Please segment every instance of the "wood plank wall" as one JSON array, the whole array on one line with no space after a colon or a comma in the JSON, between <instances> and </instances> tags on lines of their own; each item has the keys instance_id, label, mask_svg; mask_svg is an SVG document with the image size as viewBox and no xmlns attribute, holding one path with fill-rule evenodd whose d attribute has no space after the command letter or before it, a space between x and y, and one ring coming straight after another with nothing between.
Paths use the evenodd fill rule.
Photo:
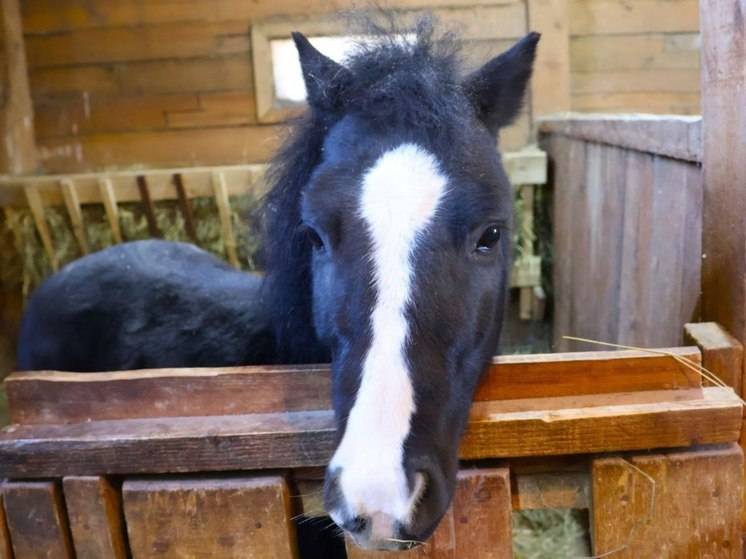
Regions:
<instances>
[{"instance_id":1,"label":"wood plank wall","mask_svg":"<svg viewBox=\"0 0 746 559\"><path fill-rule=\"evenodd\" d=\"M285 133L282 125L258 124L250 34L252 25L289 18L317 18L354 5L356 0L275 0L216 0L212 2L155 0L22 0L21 9L39 157L46 172L71 172L133 166L159 167L264 162ZM473 64L497 53L530 28L544 32L544 46L537 63L536 87L523 118L504 135L502 148L514 151L529 142L535 114L571 110L635 111L692 113L698 111L698 20L695 0L389 0L385 5L402 9L432 8L442 20L460 30L470 43L469 63Z\"/></svg>"},{"instance_id":2,"label":"wood plank wall","mask_svg":"<svg viewBox=\"0 0 746 559\"><path fill-rule=\"evenodd\" d=\"M547 151L553 171L554 299L554 344L557 351L584 350L597 347L563 340L565 335L589 338L606 342L649 347L681 344L684 324L698 319L701 287L703 182L696 149L691 148L699 136L700 120L669 117L648 120L647 127L634 120L599 118L548 121L542 125L542 145ZM653 131L659 131L659 148Z\"/></svg>"},{"instance_id":3,"label":"wood plank wall","mask_svg":"<svg viewBox=\"0 0 746 559\"><path fill-rule=\"evenodd\" d=\"M569 13L571 62L572 104L573 111L612 112L640 112L668 114L700 114L699 27L698 0L571 0Z\"/></svg>"}]
</instances>

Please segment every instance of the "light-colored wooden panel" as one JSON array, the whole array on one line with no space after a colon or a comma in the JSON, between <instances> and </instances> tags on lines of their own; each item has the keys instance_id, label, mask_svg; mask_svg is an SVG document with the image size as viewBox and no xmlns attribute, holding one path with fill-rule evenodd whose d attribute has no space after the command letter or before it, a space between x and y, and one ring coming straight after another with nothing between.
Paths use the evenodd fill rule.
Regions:
<instances>
[{"instance_id":1,"label":"light-colored wooden panel","mask_svg":"<svg viewBox=\"0 0 746 559\"><path fill-rule=\"evenodd\" d=\"M698 0L571 0L569 20L572 35L593 35L662 32L670 33L689 32L698 32Z\"/></svg>"},{"instance_id":2,"label":"light-colored wooden panel","mask_svg":"<svg viewBox=\"0 0 746 559\"><path fill-rule=\"evenodd\" d=\"M38 137L42 138L74 135L82 133L164 128L168 125L167 114L172 112L178 114L201 110L199 95L193 94L159 95L126 95L110 96L86 93L82 93L74 97L50 98L45 97L35 106L35 129Z\"/></svg>"},{"instance_id":3,"label":"light-colored wooden panel","mask_svg":"<svg viewBox=\"0 0 746 559\"><path fill-rule=\"evenodd\" d=\"M86 477L66 477L63 481L65 503L72 536L76 559L123 559L127 558L123 519L121 515L121 500L119 494L105 478L94 476Z\"/></svg>"},{"instance_id":4,"label":"light-colored wooden panel","mask_svg":"<svg viewBox=\"0 0 746 559\"><path fill-rule=\"evenodd\" d=\"M672 36L659 33L635 35L593 35L573 38L570 43L570 49L572 61L572 71L577 73L612 71L628 71L654 69L699 69L699 34L695 33L679 34Z\"/></svg>"},{"instance_id":5,"label":"light-colored wooden panel","mask_svg":"<svg viewBox=\"0 0 746 559\"><path fill-rule=\"evenodd\" d=\"M181 109L165 109L165 115L168 128L180 128L214 126L247 125L256 123L256 102L251 92L243 91L239 92L211 93L202 93L197 96L199 106Z\"/></svg>"},{"instance_id":6,"label":"light-colored wooden panel","mask_svg":"<svg viewBox=\"0 0 746 559\"><path fill-rule=\"evenodd\" d=\"M104 65L88 65L65 67L53 67L30 70L29 77L33 96L78 95L86 91L91 95L98 94L121 95L178 94L185 93L242 90L248 91L252 90L251 62L245 54L220 57L129 62Z\"/></svg>"},{"instance_id":7,"label":"light-colored wooden panel","mask_svg":"<svg viewBox=\"0 0 746 559\"><path fill-rule=\"evenodd\" d=\"M24 2L23 17L24 28L27 33L44 33L94 27L130 26L170 23L186 21L199 22L246 21L265 18L269 16L305 15L337 12L355 7L356 2L349 0L255 0L249 3L238 0L213 0L209 3L195 2L181 2L170 0L150 0L144 3L137 0L120 0L116 2L106 2L92 7L87 0L28 0ZM391 8L410 8L453 7L520 3L519 0L390 0L379 5Z\"/></svg>"},{"instance_id":8,"label":"light-colored wooden panel","mask_svg":"<svg viewBox=\"0 0 746 559\"><path fill-rule=\"evenodd\" d=\"M572 96L572 107L573 111L629 113L649 113L666 114L697 115L701 114L700 96L699 92L684 93L663 91L665 92L625 93L600 93L576 94Z\"/></svg>"},{"instance_id":9,"label":"light-colored wooden panel","mask_svg":"<svg viewBox=\"0 0 746 559\"><path fill-rule=\"evenodd\" d=\"M697 68L681 69L646 69L626 71L584 72L573 72L572 79L572 94L635 92L665 92L693 93L698 92L700 87L699 82L700 74Z\"/></svg>"},{"instance_id":10,"label":"light-colored wooden panel","mask_svg":"<svg viewBox=\"0 0 746 559\"><path fill-rule=\"evenodd\" d=\"M15 559L71 559L75 558L70 539L64 504L60 488L51 480L41 482L8 482L3 485L3 493L6 515Z\"/></svg>"},{"instance_id":11,"label":"light-colored wooden panel","mask_svg":"<svg viewBox=\"0 0 746 559\"><path fill-rule=\"evenodd\" d=\"M336 438L332 411L316 411L201 417L138 419L124 421L94 421L69 425L13 425L0 432L0 460L7 475L15 477L49 477L71 475L205 471L284 468L325 465L331 456ZM739 439L742 426L742 401L729 389L705 387L701 398L677 400L669 390L650 401L643 393L610 395L604 405L591 406L600 396L543 399L542 410L537 400L529 409L505 411L502 402L478 402L474 404L460 450L461 459L474 459L595 453L735 442Z\"/></svg>"},{"instance_id":12,"label":"light-colored wooden panel","mask_svg":"<svg viewBox=\"0 0 746 559\"><path fill-rule=\"evenodd\" d=\"M569 111L571 106L570 89L571 63L569 43L568 0L528 0L529 30L540 32L542 36L539 46L531 83L531 111L534 119L541 115Z\"/></svg>"},{"instance_id":13,"label":"light-colored wooden panel","mask_svg":"<svg viewBox=\"0 0 746 559\"><path fill-rule=\"evenodd\" d=\"M264 366L217 369L170 369L88 374L43 372L14 373L5 380L12 422L20 424L61 423L154 417L170 417L319 410L330 409L331 383L327 366L265 367ZM679 388L680 398L700 397L687 389L700 387L700 377L668 356L632 351L613 352L584 352L572 354L519 355L498 357L487 372L475 395L475 401L502 400L505 407L528 406L532 400L550 397L577 398L582 395L594 395L597 405L607 405L595 395L623 392L656 392ZM700 359L696 348L670 350L696 364Z\"/></svg>"},{"instance_id":14,"label":"light-colored wooden panel","mask_svg":"<svg viewBox=\"0 0 746 559\"><path fill-rule=\"evenodd\" d=\"M46 169L52 172L64 173L93 169L126 167L136 161L141 166L162 166L215 165L239 162L256 163L268 161L283 139L286 128L282 126L264 126L259 127L244 127L189 129L166 131L152 131L136 133L103 133L41 140L39 148L41 159Z\"/></svg>"},{"instance_id":15,"label":"light-colored wooden panel","mask_svg":"<svg viewBox=\"0 0 746 559\"><path fill-rule=\"evenodd\" d=\"M506 468L463 470L459 472L452 505L433 535L425 544L407 552L378 552L361 550L348 540L347 545L348 559L394 559L398 558L437 559L508 559L512 557L511 512L511 499L509 474Z\"/></svg>"},{"instance_id":16,"label":"light-colored wooden panel","mask_svg":"<svg viewBox=\"0 0 746 559\"><path fill-rule=\"evenodd\" d=\"M287 486L283 478L276 476L261 477L132 480L124 481L122 493L132 559L179 559L185 557L210 557L252 559L292 559L297 557L295 534Z\"/></svg>"},{"instance_id":17,"label":"light-colored wooden panel","mask_svg":"<svg viewBox=\"0 0 746 559\"><path fill-rule=\"evenodd\" d=\"M26 35L26 48L31 68L85 64L176 58L205 57L249 52L248 25L241 20L228 20L218 23L194 22L176 22L156 26L101 28L80 30L41 35Z\"/></svg>"},{"instance_id":18,"label":"light-colored wooden panel","mask_svg":"<svg viewBox=\"0 0 746 559\"><path fill-rule=\"evenodd\" d=\"M740 447L732 445L724 449L705 449L658 455L635 456L628 458L602 458L594 460L592 469L593 483L593 541L595 554L611 553L620 559L650 557L665 559L698 559L704 557L741 559L741 519L743 472L743 457Z\"/></svg>"}]
</instances>

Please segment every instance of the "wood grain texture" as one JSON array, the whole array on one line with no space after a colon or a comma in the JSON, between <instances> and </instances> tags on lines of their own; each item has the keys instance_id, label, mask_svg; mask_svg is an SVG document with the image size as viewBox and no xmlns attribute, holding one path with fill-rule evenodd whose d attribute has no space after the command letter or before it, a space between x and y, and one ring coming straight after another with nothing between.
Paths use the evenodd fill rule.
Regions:
<instances>
[{"instance_id":1,"label":"wood grain texture","mask_svg":"<svg viewBox=\"0 0 746 559\"><path fill-rule=\"evenodd\" d=\"M485 469L463 470L459 472L453 502L434 534L425 544L407 552L379 552L362 550L347 540L347 559L394 559L398 557L424 559L508 559L512 557L512 527L509 471L505 468Z\"/></svg>"},{"instance_id":2,"label":"wood grain texture","mask_svg":"<svg viewBox=\"0 0 746 559\"><path fill-rule=\"evenodd\" d=\"M35 482L8 482L3 485L3 493L6 515L15 559L74 559L75 555L72 547L62 493L58 485L51 481Z\"/></svg>"},{"instance_id":3,"label":"wood grain texture","mask_svg":"<svg viewBox=\"0 0 746 559\"><path fill-rule=\"evenodd\" d=\"M602 458L594 460L592 468L593 484L593 532L594 554L601 554L617 550L613 557L625 558L654 557L664 559L692 559L704 557L741 559L741 519L743 472L743 453L736 444L723 448L694 450L676 453L634 456L626 460L621 458Z\"/></svg>"},{"instance_id":4,"label":"wood grain texture","mask_svg":"<svg viewBox=\"0 0 746 559\"><path fill-rule=\"evenodd\" d=\"M99 476L73 476L63 478L64 496L76 559L98 559L103 558L126 559L127 552L120 494L107 479Z\"/></svg>"},{"instance_id":5,"label":"wood grain texture","mask_svg":"<svg viewBox=\"0 0 746 559\"><path fill-rule=\"evenodd\" d=\"M18 0L3 0L0 4L0 90L0 128L3 132L3 140L0 144L0 171L11 174L33 173L38 167L38 157L33 128L33 109L29 84L26 53L23 34L21 14Z\"/></svg>"},{"instance_id":6,"label":"wood grain texture","mask_svg":"<svg viewBox=\"0 0 746 559\"><path fill-rule=\"evenodd\" d=\"M0 484L0 559L13 559L13 554L10 537L7 524L3 494L3 488L4 482Z\"/></svg>"},{"instance_id":7,"label":"wood grain texture","mask_svg":"<svg viewBox=\"0 0 746 559\"><path fill-rule=\"evenodd\" d=\"M569 42L568 0L527 0L529 31L541 32L542 36L538 50L531 82L531 109L533 118L553 113L570 111L571 105L570 89L571 64Z\"/></svg>"},{"instance_id":8,"label":"wood grain texture","mask_svg":"<svg viewBox=\"0 0 746 559\"><path fill-rule=\"evenodd\" d=\"M698 117L644 115L637 114L633 115L583 114L574 113L564 118L549 118L541 120L540 129L543 134L556 134L585 141L605 144L672 158L695 162L701 161L702 145L702 119Z\"/></svg>"},{"instance_id":9,"label":"wood grain texture","mask_svg":"<svg viewBox=\"0 0 746 559\"><path fill-rule=\"evenodd\" d=\"M704 127L703 132L704 144L703 163L705 187L703 249L705 257L703 264L703 318L719 323L742 343L746 340L746 230L743 217L746 213L746 192L741 186L746 180L746 157L732 146L744 145L746 138L746 71L742 60L746 59L746 28L743 23L743 15L746 11L745 0L703 0L700 4L702 39L702 90Z\"/></svg>"},{"instance_id":10,"label":"wood grain texture","mask_svg":"<svg viewBox=\"0 0 746 559\"><path fill-rule=\"evenodd\" d=\"M287 487L282 476L258 477L131 480L124 481L122 492L132 559L179 559L185 557L209 557L253 559L290 559L297 558L294 528Z\"/></svg>"},{"instance_id":11,"label":"wood grain texture","mask_svg":"<svg viewBox=\"0 0 746 559\"><path fill-rule=\"evenodd\" d=\"M548 509L553 508L578 509L589 509L591 500L590 477L587 472L574 472L514 474L514 481L511 492L514 510Z\"/></svg>"},{"instance_id":12,"label":"wood grain texture","mask_svg":"<svg viewBox=\"0 0 746 559\"><path fill-rule=\"evenodd\" d=\"M688 342L697 345L702 353L702 365L717 376L721 380L733 388L739 394L743 395L743 345L718 324L713 322L706 322L702 323L690 323L685 325L685 334Z\"/></svg>"},{"instance_id":13,"label":"wood grain texture","mask_svg":"<svg viewBox=\"0 0 746 559\"><path fill-rule=\"evenodd\" d=\"M245 415L101 421L64 425L12 425L0 431L0 468L10 476L20 477L210 471L304 467L326 465L334 448L335 435L332 411ZM573 454L724 443L738 441L741 432L742 412L740 399L729 389L705 388L700 398L671 400L671 390L656 395L652 401L644 397L646 393L610 395L602 405L598 405L599 396L543 399L544 409L537 409L536 400L526 409L514 405L507 410L501 402L479 402L474 405L460 451L461 459L472 459Z\"/></svg>"},{"instance_id":14,"label":"wood grain texture","mask_svg":"<svg viewBox=\"0 0 746 559\"><path fill-rule=\"evenodd\" d=\"M596 115L567 121L556 120L542 124L542 141L554 167L555 301L555 346L559 351L587 347L561 339L565 335L584 337L607 342L646 347L681 344L683 324L698 319L700 314L701 241L703 184L701 170L695 162L683 158L694 158L698 126L693 119L617 118ZM664 137L646 136L645 130L656 130L656 121L672 131L669 148ZM605 130L603 122L611 123Z\"/></svg>"},{"instance_id":15,"label":"wood grain texture","mask_svg":"<svg viewBox=\"0 0 746 559\"><path fill-rule=\"evenodd\" d=\"M12 423L37 424L74 423L84 421L160 417L209 416L213 415L308 411L329 409L331 385L328 366L308 365L304 366L262 366L227 368L166 369L108 373L87 373L35 372L15 373L6 378L5 384ZM475 394L475 401L540 399L546 397L571 397L598 394L698 388L701 384L700 376L680 364L673 357L637 351L618 351L502 356L496 357L486 373ZM665 350L698 363L701 356L696 348L672 348Z\"/></svg>"},{"instance_id":16,"label":"wood grain texture","mask_svg":"<svg viewBox=\"0 0 746 559\"><path fill-rule=\"evenodd\" d=\"M616 0L571 0L570 5L570 15L571 33L575 35L665 32L669 33L698 31L698 0L627 0L623 2Z\"/></svg>"}]
</instances>

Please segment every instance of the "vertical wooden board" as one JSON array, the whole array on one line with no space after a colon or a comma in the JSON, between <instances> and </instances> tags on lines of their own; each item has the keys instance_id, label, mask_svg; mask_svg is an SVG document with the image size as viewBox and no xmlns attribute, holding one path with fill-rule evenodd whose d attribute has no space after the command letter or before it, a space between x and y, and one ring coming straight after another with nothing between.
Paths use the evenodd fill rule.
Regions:
<instances>
[{"instance_id":1,"label":"vertical wooden board","mask_svg":"<svg viewBox=\"0 0 746 559\"><path fill-rule=\"evenodd\" d=\"M82 255L86 255L89 252L85 226L83 221L83 217L77 190L75 184L72 179L67 178L60 181L60 186L63 196L64 201L72 227L74 235L78 243Z\"/></svg>"},{"instance_id":2,"label":"vertical wooden board","mask_svg":"<svg viewBox=\"0 0 746 559\"><path fill-rule=\"evenodd\" d=\"M568 0L528 0L528 26L530 31L536 31L542 34L535 62L531 85L531 110L534 119L542 115L569 111L571 107L570 84L570 55L568 9Z\"/></svg>"},{"instance_id":3,"label":"vertical wooden board","mask_svg":"<svg viewBox=\"0 0 746 559\"><path fill-rule=\"evenodd\" d=\"M347 546L348 559L394 559L398 558L435 559L510 559L512 555L512 509L509 473L507 468L464 470L459 472L457 484L452 505L433 535L425 544L407 552L380 552L363 550L348 541Z\"/></svg>"},{"instance_id":4,"label":"vertical wooden board","mask_svg":"<svg viewBox=\"0 0 746 559\"><path fill-rule=\"evenodd\" d=\"M551 161L553 198L553 236L555 244L555 252L553 276L553 282L555 290L554 347L555 351L568 351L571 344L561 337L572 334L574 325L571 310L571 305L573 294L573 260L575 237L573 202L583 188L585 179L586 143L559 136L552 136L544 146L547 150Z\"/></svg>"},{"instance_id":5,"label":"vertical wooden board","mask_svg":"<svg viewBox=\"0 0 746 559\"><path fill-rule=\"evenodd\" d=\"M705 188L703 242L705 259L703 263L703 319L718 322L743 343L746 338L746 228L744 220L746 213L746 159L740 146L746 145L746 67L743 62L746 58L746 28L744 24L745 0L700 0L699 5L701 35L703 136L703 167Z\"/></svg>"},{"instance_id":6,"label":"vertical wooden board","mask_svg":"<svg viewBox=\"0 0 746 559\"><path fill-rule=\"evenodd\" d=\"M64 495L76 559L97 559L101 558L122 559L127 558L123 521L121 511L121 500L119 494L105 478L97 476L86 476L84 477L66 477L63 481Z\"/></svg>"},{"instance_id":7,"label":"vertical wooden board","mask_svg":"<svg viewBox=\"0 0 746 559\"><path fill-rule=\"evenodd\" d=\"M620 289L618 302L619 314L618 343L634 345L641 343L647 309L650 302L647 297L648 289L647 281L649 276L645 272L652 259L649 242L652 213L653 179L653 155L629 150L626 156L626 182L625 186L624 227L622 233L622 245Z\"/></svg>"},{"instance_id":8,"label":"vertical wooden board","mask_svg":"<svg viewBox=\"0 0 746 559\"><path fill-rule=\"evenodd\" d=\"M9 535L2 493L3 484L0 484L0 559L13 559L10 537Z\"/></svg>"},{"instance_id":9,"label":"vertical wooden board","mask_svg":"<svg viewBox=\"0 0 746 559\"><path fill-rule=\"evenodd\" d=\"M713 322L685 324L685 338L686 343L697 345L702 352L702 366L712 372L721 380L733 388L738 393L743 397L743 381L742 377L743 365L743 345L718 324Z\"/></svg>"},{"instance_id":10,"label":"vertical wooden board","mask_svg":"<svg viewBox=\"0 0 746 559\"><path fill-rule=\"evenodd\" d=\"M57 484L51 481L45 482L8 482L3 487L3 494L8 527L15 559L73 559L74 555L61 491Z\"/></svg>"},{"instance_id":11,"label":"vertical wooden board","mask_svg":"<svg viewBox=\"0 0 746 559\"><path fill-rule=\"evenodd\" d=\"M633 456L626 460L622 458L601 458L593 461L592 470L593 499L592 522L594 553L599 555L615 551L613 556L622 559L653 557L661 559L741 558L741 518L743 475L743 455L739 446L734 444L724 448L693 450L675 453Z\"/></svg>"},{"instance_id":12,"label":"vertical wooden board","mask_svg":"<svg viewBox=\"0 0 746 559\"><path fill-rule=\"evenodd\" d=\"M295 535L287 487L283 478L278 476L234 477L216 479L130 480L124 482L122 493L132 559L173 559L187 557L211 557L253 559L288 559L297 557Z\"/></svg>"}]
</instances>

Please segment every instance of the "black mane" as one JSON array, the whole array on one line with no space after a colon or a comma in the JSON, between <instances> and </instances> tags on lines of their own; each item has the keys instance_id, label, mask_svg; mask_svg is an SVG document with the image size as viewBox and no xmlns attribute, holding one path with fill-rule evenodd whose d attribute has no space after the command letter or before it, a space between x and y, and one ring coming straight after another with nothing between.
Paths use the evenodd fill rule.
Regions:
<instances>
[{"instance_id":1,"label":"black mane","mask_svg":"<svg viewBox=\"0 0 746 559\"><path fill-rule=\"evenodd\" d=\"M472 112L463 95L458 67L459 42L452 35L434 36L432 19L424 18L414 28L414 41L403 32L367 23L366 34L378 36L376 42L359 45L345 63L352 77L339 94L341 101L336 110L322 111L309 109L294 125L285 144L273 159L267 176L270 188L263 205L265 262L266 266L265 301L275 318L276 353L283 362L297 363L329 361L329 352L317 339L313 328L310 262L312 246L301 229L300 203L302 191L321 159L324 138L331 126L348 113L362 118L373 127L388 127L427 135L432 142L448 146L451 129L461 125Z\"/></svg>"}]
</instances>

